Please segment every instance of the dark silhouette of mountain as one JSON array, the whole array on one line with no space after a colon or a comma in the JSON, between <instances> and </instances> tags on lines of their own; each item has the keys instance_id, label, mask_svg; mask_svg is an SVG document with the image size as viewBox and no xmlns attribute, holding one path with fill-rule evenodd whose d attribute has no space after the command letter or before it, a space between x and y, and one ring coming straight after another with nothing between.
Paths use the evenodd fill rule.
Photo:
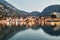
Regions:
<instances>
[{"instance_id":1,"label":"dark silhouette of mountain","mask_svg":"<svg viewBox=\"0 0 60 40\"><path fill-rule=\"evenodd\" d=\"M60 5L53 5L46 7L42 12L42 16L51 16L49 15L53 12L60 12Z\"/></svg>"},{"instance_id":2,"label":"dark silhouette of mountain","mask_svg":"<svg viewBox=\"0 0 60 40\"><path fill-rule=\"evenodd\" d=\"M30 13L32 14L30 15L35 16L41 16L41 13L37 11L34 11Z\"/></svg>"}]
</instances>

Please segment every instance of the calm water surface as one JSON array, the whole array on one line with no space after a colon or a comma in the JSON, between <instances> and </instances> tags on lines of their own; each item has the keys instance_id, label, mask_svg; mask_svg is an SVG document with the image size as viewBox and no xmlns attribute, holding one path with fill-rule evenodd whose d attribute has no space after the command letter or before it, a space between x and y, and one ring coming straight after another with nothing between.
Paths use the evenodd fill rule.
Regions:
<instances>
[{"instance_id":1,"label":"calm water surface","mask_svg":"<svg viewBox=\"0 0 60 40\"><path fill-rule=\"evenodd\" d=\"M0 30L0 39L3 40L60 40L60 22L44 22L46 23L42 22L42 24L39 24L39 25L35 23L32 22L31 24L30 22L26 25L27 24L24 25L23 23L18 25L13 26L15 25L6 26L4 24L3 27L1 23Z\"/></svg>"}]
</instances>

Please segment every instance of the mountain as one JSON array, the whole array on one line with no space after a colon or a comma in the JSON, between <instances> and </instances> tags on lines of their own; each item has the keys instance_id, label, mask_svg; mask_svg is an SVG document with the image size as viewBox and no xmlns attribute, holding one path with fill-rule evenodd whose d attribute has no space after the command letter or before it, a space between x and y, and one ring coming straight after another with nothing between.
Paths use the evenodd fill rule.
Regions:
<instances>
[{"instance_id":1,"label":"mountain","mask_svg":"<svg viewBox=\"0 0 60 40\"><path fill-rule=\"evenodd\" d=\"M32 14L30 15L35 16L41 16L41 13L37 11L34 11L30 13Z\"/></svg>"},{"instance_id":2,"label":"mountain","mask_svg":"<svg viewBox=\"0 0 60 40\"><path fill-rule=\"evenodd\" d=\"M0 0L0 3L7 7L12 8L10 9L16 10L16 8L4 0Z\"/></svg>"},{"instance_id":3,"label":"mountain","mask_svg":"<svg viewBox=\"0 0 60 40\"><path fill-rule=\"evenodd\" d=\"M30 13L25 11L20 10L16 8L9 3L4 0L0 0L0 6L2 5L4 7L0 7L0 13L0 17L8 17L19 16L17 17L25 16L23 17L32 16L51 16L49 15L53 12L60 12L60 5L52 5L45 8L41 13L37 11L34 11Z\"/></svg>"},{"instance_id":4,"label":"mountain","mask_svg":"<svg viewBox=\"0 0 60 40\"><path fill-rule=\"evenodd\" d=\"M30 15L30 13L24 11L22 11L16 8L4 0L0 0L0 5L5 6L3 7L4 10L1 9L0 10L2 10L1 12L2 12L2 16L8 16L9 17L17 16L20 17L20 16L27 16ZM4 11L3 13L2 11ZM0 13L1 14L1 13ZM1 15L0 16L1 16Z\"/></svg>"},{"instance_id":5,"label":"mountain","mask_svg":"<svg viewBox=\"0 0 60 40\"><path fill-rule=\"evenodd\" d=\"M50 16L52 12L59 12L60 14L60 5L51 5L47 7L41 12L41 13L37 11L34 11L30 13L34 16Z\"/></svg>"},{"instance_id":6,"label":"mountain","mask_svg":"<svg viewBox=\"0 0 60 40\"><path fill-rule=\"evenodd\" d=\"M42 12L42 16L51 16L49 15L53 12L59 12L60 14L60 5L53 5L46 7Z\"/></svg>"}]
</instances>

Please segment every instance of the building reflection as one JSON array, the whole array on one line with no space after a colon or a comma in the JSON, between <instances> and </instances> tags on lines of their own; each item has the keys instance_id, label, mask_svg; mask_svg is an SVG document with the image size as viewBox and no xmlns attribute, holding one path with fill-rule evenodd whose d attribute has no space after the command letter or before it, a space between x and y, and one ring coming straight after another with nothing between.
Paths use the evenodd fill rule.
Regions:
<instances>
[{"instance_id":1,"label":"building reflection","mask_svg":"<svg viewBox=\"0 0 60 40\"><path fill-rule=\"evenodd\" d=\"M12 35L13 36L13 34L17 33L17 32L22 31L28 29L28 28L34 29L34 30L38 30L39 28L42 28L47 33L51 35L60 35L60 31L59 30L60 30L60 21L46 21L46 20L50 20L50 19L46 19L44 20L44 18L42 18L42 20L39 19L40 20L32 21L28 19L29 21L19 21L20 19L18 20L17 19L15 20L14 19L12 21L9 21L9 20L0 20L0 39L2 39L5 38L5 36ZM9 36L10 38L11 36ZM9 34L7 35L7 34ZM56 20L56 19L55 19ZM6 37L7 38L7 37Z\"/></svg>"},{"instance_id":2,"label":"building reflection","mask_svg":"<svg viewBox=\"0 0 60 40\"><path fill-rule=\"evenodd\" d=\"M40 26L49 26L50 25L55 26L54 29L54 30L58 30L60 26L60 21L58 22L50 22L42 20L43 21L12 21L0 20L0 26L5 26L3 27L8 26L19 26L17 25L21 26L25 26L29 28L32 27L39 25Z\"/></svg>"}]
</instances>

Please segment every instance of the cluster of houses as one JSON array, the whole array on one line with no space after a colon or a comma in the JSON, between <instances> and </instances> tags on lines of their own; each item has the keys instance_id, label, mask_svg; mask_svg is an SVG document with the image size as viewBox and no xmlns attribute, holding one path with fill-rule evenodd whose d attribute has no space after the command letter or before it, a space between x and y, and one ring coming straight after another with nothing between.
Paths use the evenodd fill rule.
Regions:
<instances>
[{"instance_id":1,"label":"cluster of houses","mask_svg":"<svg viewBox=\"0 0 60 40\"><path fill-rule=\"evenodd\" d=\"M34 16L22 17L18 18L20 17L6 17L0 18L0 19L10 21L15 21L13 22L18 21L18 22L21 21L19 22L31 21L42 21L55 20L60 20L60 13L56 12L52 12L51 15L51 16L40 17L38 16Z\"/></svg>"}]
</instances>

